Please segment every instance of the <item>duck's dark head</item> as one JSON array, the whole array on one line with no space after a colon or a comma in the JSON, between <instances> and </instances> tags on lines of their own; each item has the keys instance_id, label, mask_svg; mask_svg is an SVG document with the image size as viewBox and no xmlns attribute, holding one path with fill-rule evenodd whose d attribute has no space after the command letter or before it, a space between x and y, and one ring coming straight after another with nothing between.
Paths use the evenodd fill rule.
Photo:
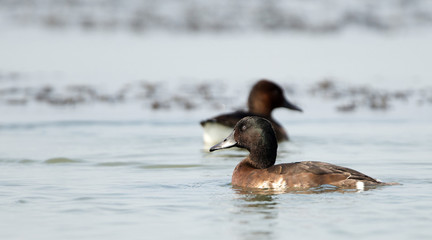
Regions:
<instances>
[{"instance_id":1,"label":"duck's dark head","mask_svg":"<svg viewBox=\"0 0 432 240\"><path fill-rule=\"evenodd\" d=\"M221 149L236 147L247 149L250 153L249 159L251 165L257 168L267 168L275 164L277 149L277 141L275 133L271 124L269 121L263 118L255 116L250 116L242 119L236 124L233 131L226 139L210 148L210 152Z\"/></svg>"},{"instance_id":2,"label":"duck's dark head","mask_svg":"<svg viewBox=\"0 0 432 240\"><path fill-rule=\"evenodd\" d=\"M250 112L263 116L269 117L273 109L281 107L287 108L293 110L302 112L302 109L295 105L290 102L285 98L284 93L282 88L273 82L266 80L259 80L253 87L250 92L248 99L248 107Z\"/></svg>"}]
</instances>

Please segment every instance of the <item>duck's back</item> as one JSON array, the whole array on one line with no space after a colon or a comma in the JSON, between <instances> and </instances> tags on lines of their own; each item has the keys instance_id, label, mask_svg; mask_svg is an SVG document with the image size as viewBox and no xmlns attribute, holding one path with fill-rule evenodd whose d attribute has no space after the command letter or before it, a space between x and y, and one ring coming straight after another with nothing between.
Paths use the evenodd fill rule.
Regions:
<instances>
[{"instance_id":1,"label":"duck's back","mask_svg":"<svg viewBox=\"0 0 432 240\"><path fill-rule=\"evenodd\" d=\"M207 124L216 123L228 127L232 130L233 128L239 120L247 116L251 116L254 115L254 114L243 111L235 111L235 112L224 114L205 120L201 121L200 123L204 128Z\"/></svg>"}]
</instances>

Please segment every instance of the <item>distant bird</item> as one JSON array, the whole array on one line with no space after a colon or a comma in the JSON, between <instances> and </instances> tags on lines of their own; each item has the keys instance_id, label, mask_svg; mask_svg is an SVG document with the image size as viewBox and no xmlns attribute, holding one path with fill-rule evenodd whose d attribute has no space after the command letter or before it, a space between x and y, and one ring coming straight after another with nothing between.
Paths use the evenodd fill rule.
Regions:
<instances>
[{"instance_id":1,"label":"distant bird","mask_svg":"<svg viewBox=\"0 0 432 240\"><path fill-rule=\"evenodd\" d=\"M363 190L365 186L388 185L394 185L397 183L385 183L352 169L335 165L329 163L313 161L307 161L274 165L276 160L278 143L277 142L275 133L270 122L263 118L252 116L241 119L236 125L233 131L226 139L210 148L210 152L221 149L233 147L245 148L251 153L235 167L232 177L232 185L240 187L251 188L281 189L298 188L303 189L328 185L344 188L355 188Z\"/></svg>"},{"instance_id":2,"label":"distant bird","mask_svg":"<svg viewBox=\"0 0 432 240\"><path fill-rule=\"evenodd\" d=\"M220 115L200 122L204 130L203 138L205 145L212 145L222 140L232 129L239 120L247 116L259 116L265 118L270 121L276 133L277 140L280 141L288 140L289 138L283 127L272 118L272 111L276 108L282 107L302 112L302 109L288 101L284 96L283 89L275 83L268 80L260 80L251 89L248 99L248 111L238 111L231 113Z\"/></svg>"}]
</instances>

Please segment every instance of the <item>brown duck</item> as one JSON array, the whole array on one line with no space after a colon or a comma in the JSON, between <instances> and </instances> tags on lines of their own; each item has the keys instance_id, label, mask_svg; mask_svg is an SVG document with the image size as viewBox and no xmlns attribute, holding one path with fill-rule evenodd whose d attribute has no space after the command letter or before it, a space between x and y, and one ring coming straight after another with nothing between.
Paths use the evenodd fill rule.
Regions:
<instances>
[{"instance_id":1,"label":"brown duck","mask_svg":"<svg viewBox=\"0 0 432 240\"><path fill-rule=\"evenodd\" d=\"M278 189L285 188L308 188L321 186L326 184L344 188L364 188L364 186L385 185L389 185L355 170L323 162L311 161L307 161L274 165L276 159L278 143L274 131L270 122L264 118L253 116L242 118L236 125L234 130L226 139L210 148L211 152L216 150L234 147L245 148L251 153L238 164L234 170L232 177L232 185L237 187Z\"/></svg>"}]
</instances>

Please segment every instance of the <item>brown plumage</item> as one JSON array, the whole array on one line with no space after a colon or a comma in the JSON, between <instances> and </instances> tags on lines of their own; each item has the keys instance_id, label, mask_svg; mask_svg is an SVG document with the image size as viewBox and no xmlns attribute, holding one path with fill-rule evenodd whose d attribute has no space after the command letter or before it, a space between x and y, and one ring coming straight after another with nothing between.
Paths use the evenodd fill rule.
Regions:
<instances>
[{"instance_id":1,"label":"brown plumage","mask_svg":"<svg viewBox=\"0 0 432 240\"><path fill-rule=\"evenodd\" d=\"M232 177L232 185L241 187L254 188L308 188L321 186L326 184L344 188L357 188L361 186L387 185L387 184L375 179L355 170L324 162L310 161L299 162L274 165L276 159L277 145L275 134L269 121L259 117L246 117L239 121L236 125L233 132L223 141L209 149L212 151L235 146L249 150L250 154L235 167Z\"/></svg>"}]
</instances>

